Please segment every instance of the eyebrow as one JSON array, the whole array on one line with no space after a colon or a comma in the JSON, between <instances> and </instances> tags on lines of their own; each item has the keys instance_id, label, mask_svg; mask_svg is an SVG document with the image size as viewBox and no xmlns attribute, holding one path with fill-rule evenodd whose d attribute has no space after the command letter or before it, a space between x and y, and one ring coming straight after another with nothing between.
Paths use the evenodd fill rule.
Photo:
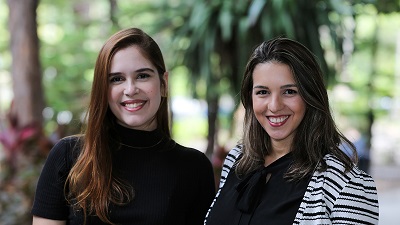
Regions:
<instances>
[{"instance_id":1,"label":"eyebrow","mask_svg":"<svg viewBox=\"0 0 400 225\"><path fill-rule=\"evenodd\" d=\"M280 87L282 89L294 87L298 87L297 86L296 84L286 84L288 85L284 85ZM258 89L256 88L261 89L269 89L267 86L259 85L255 86L254 85L253 89Z\"/></svg>"},{"instance_id":2,"label":"eyebrow","mask_svg":"<svg viewBox=\"0 0 400 225\"><path fill-rule=\"evenodd\" d=\"M140 68L140 69L133 71L136 73L144 72L148 71L146 72L151 72L155 73L155 71L153 69L149 68ZM110 71L109 76L112 76L121 74L121 72L117 72L111 73Z\"/></svg>"},{"instance_id":3,"label":"eyebrow","mask_svg":"<svg viewBox=\"0 0 400 225\"><path fill-rule=\"evenodd\" d=\"M155 72L153 69L149 68L142 68L135 71L136 72L143 72L147 71L151 72Z\"/></svg>"}]
</instances>

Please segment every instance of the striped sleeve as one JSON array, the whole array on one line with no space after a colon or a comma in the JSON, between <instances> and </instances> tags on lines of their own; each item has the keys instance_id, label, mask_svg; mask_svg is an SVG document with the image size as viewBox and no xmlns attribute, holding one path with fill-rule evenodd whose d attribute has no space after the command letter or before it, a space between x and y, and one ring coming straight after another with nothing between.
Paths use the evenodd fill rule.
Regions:
<instances>
[{"instance_id":1,"label":"striped sleeve","mask_svg":"<svg viewBox=\"0 0 400 225\"><path fill-rule=\"evenodd\" d=\"M354 166L349 172L344 173L344 166L337 158L332 155L328 155L324 157L328 167L326 171L322 172L316 171L313 175L297 214L294 224L310 225L313 224L351 224L355 225L364 224L378 224L379 216L378 198L377 193L376 186L371 176Z\"/></svg>"},{"instance_id":2,"label":"striped sleeve","mask_svg":"<svg viewBox=\"0 0 400 225\"><path fill-rule=\"evenodd\" d=\"M355 168L344 176L349 180L340 191L339 194L335 200L331 215L332 224L378 224L379 217L378 200L376 186L371 176L356 168Z\"/></svg>"},{"instance_id":3,"label":"striped sleeve","mask_svg":"<svg viewBox=\"0 0 400 225\"><path fill-rule=\"evenodd\" d=\"M221 175L219 186L219 189L221 189L225 183L227 177L229 173L239 156L240 156L242 147L241 145L236 145L228 154L225 159L222 170Z\"/></svg>"}]
</instances>

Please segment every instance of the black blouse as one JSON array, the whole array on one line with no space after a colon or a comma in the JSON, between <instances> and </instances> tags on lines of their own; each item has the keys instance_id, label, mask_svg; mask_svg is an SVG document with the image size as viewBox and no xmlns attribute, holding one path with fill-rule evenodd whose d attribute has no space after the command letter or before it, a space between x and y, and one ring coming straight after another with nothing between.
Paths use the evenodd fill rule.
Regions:
<instances>
[{"instance_id":1,"label":"black blouse","mask_svg":"<svg viewBox=\"0 0 400 225\"><path fill-rule=\"evenodd\" d=\"M291 153L289 153L275 161L266 167L263 167L253 172L243 179L240 179L236 176L234 167L230 172L224 185L207 219L207 225L265 225L272 224L287 225L292 224L304 195L310 179L303 179L298 182L290 182L284 179L284 175L290 166L292 161Z\"/></svg>"}]
</instances>

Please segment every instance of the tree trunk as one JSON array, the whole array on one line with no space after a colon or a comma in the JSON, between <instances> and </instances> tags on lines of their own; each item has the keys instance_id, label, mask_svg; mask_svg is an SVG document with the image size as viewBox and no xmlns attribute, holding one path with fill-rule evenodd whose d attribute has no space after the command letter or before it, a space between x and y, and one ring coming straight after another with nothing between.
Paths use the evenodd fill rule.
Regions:
<instances>
[{"instance_id":1,"label":"tree trunk","mask_svg":"<svg viewBox=\"0 0 400 225\"><path fill-rule=\"evenodd\" d=\"M117 0L109 0L110 10L110 21L111 21L113 25L119 29L120 29L120 28L117 17L117 11L118 7Z\"/></svg>"},{"instance_id":2,"label":"tree trunk","mask_svg":"<svg viewBox=\"0 0 400 225\"><path fill-rule=\"evenodd\" d=\"M218 105L219 97L217 96L211 96L207 98L208 106L208 143L207 148L205 153L208 158L211 159L211 157L214 152L214 147L216 143L218 129L217 125L218 121L218 110L219 106Z\"/></svg>"},{"instance_id":3,"label":"tree trunk","mask_svg":"<svg viewBox=\"0 0 400 225\"><path fill-rule=\"evenodd\" d=\"M11 71L12 75L14 98L11 110L11 115L17 122L17 127L21 128L35 124L40 127L42 123L42 111L44 107L44 101L42 87L42 82L41 69L39 59L39 44L37 32L36 11L38 4L38 0L8 0L9 10L10 45L12 57L12 66Z\"/></svg>"},{"instance_id":4,"label":"tree trunk","mask_svg":"<svg viewBox=\"0 0 400 225\"><path fill-rule=\"evenodd\" d=\"M43 121L42 112L45 104L43 94L41 70L39 58L39 42L37 33L36 12L38 4L38 0L8 0L9 14L10 47L12 59L11 71L13 87L13 100L8 115L8 124L5 131L2 132L2 141L6 155L5 173L6 177L0 183L0 192L2 197L0 200L0 207L2 212L0 215L0 221L8 221L13 222L7 224L16 224L23 225L32 223L32 217L29 212L32 204L37 178L45 155L51 146L45 137L42 126Z\"/></svg>"}]
</instances>

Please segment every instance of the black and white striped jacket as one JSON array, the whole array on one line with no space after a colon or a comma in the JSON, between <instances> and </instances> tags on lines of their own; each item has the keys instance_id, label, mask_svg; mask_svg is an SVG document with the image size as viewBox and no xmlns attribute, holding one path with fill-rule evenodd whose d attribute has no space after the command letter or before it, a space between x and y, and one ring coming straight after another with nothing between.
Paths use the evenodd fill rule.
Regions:
<instances>
[{"instance_id":1,"label":"black and white striped jacket","mask_svg":"<svg viewBox=\"0 0 400 225\"><path fill-rule=\"evenodd\" d=\"M336 224L374 224L378 224L379 214L377 190L374 181L371 176L362 171L356 167L344 174L344 165L334 156L329 154L324 157L328 167L326 171L322 172L314 172L301 203L293 224L307 225ZM219 189L213 202L207 214L204 224L206 225L208 215L216 201L229 173L235 162L241 153L241 146L239 145L230 151L224 162L220 182Z\"/></svg>"}]
</instances>

